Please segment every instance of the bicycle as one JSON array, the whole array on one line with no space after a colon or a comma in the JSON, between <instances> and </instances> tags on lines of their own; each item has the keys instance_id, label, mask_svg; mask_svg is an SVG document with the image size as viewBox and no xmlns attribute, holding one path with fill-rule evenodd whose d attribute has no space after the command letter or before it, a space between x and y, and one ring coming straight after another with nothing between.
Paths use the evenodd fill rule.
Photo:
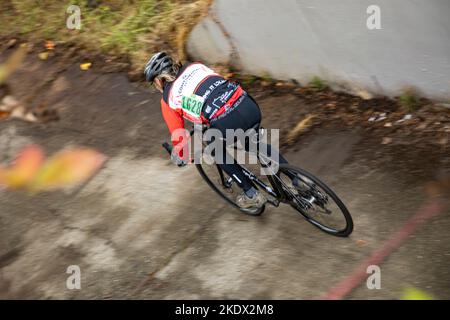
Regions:
<instances>
[{"instance_id":1,"label":"bicycle","mask_svg":"<svg viewBox=\"0 0 450 320\"><path fill-rule=\"evenodd\" d=\"M300 168L287 164L280 164L277 172L271 171L269 175L266 175L268 183L266 183L253 172L245 166L240 164L244 173L260 191L264 192L268 204L278 208L281 202L290 205L308 221L313 225L326 233L340 237L347 237L353 232L353 220L348 210L344 204L332 189L312 174ZM228 203L242 212L254 215L261 215L265 209L265 205L259 208L242 208L237 205L235 201L237 192L242 192L233 179L226 174L216 163L209 165L203 162L195 165L201 176L210 187L222 198ZM267 169L270 160L258 150L256 153L259 165ZM321 220L326 218L339 219L343 218L344 224L340 226L331 226ZM330 210L330 200L333 200L341 214L337 213L333 215L334 211ZM291 176L297 177L301 184L300 186L293 186ZM163 143L163 147L171 154L172 146L167 143ZM254 126L258 136L265 129ZM202 134L206 131L208 127L203 125L202 128ZM194 130L191 130L190 135L194 135ZM212 172L208 172L211 170L208 166L212 167ZM235 143L232 148L237 148Z\"/></svg>"}]
</instances>

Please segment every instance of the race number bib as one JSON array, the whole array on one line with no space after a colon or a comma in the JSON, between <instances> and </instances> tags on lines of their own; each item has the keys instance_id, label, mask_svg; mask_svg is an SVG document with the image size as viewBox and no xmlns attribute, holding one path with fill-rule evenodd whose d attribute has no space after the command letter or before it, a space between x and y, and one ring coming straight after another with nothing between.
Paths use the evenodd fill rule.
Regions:
<instances>
[{"instance_id":1,"label":"race number bib","mask_svg":"<svg viewBox=\"0 0 450 320\"><path fill-rule=\"evenodd\" d=\"M182 99L182 107L183 111L195 117L199 118L201 114L204 103L204 98L200 96L193 94L190 96L183 96Z\"/></svg>"}]
</instances>

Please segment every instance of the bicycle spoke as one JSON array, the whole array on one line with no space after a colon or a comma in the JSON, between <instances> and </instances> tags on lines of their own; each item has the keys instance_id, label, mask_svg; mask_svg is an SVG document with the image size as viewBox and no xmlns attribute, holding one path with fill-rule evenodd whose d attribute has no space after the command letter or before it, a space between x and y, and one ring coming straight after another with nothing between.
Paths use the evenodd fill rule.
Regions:
<instances>
[{"instance_id":1,"label":"bicycle spoke","mask_svg":"<svg viewBox=\"0 0 450 320\"><path fill-rule=\"evenodd\" d=\"M352 222L347 210L334 193L322 183L306 176L299 169L295 171L289 170L280 170L280 176L276 178L280 183L285 191L291 198L291 205L310 222L319 228L326 232L338 235L347 235L352 230ZM301 182L299 187L294 186L291 178L294 176Z\"/></svg>"}]
</instances>

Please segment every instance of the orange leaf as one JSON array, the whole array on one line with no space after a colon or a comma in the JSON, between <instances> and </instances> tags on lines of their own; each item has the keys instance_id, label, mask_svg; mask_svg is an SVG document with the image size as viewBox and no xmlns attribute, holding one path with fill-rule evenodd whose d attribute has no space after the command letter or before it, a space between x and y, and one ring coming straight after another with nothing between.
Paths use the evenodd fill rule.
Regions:
<instances>
[{"instance_id":1,"label":"orange leaf","mask_svg":"<svg viewBox=\"0 0 450 320\"><path fill-rule=\"evenodd\" d=\"M105 161L105 157L100 153L94 150L88 149L69 149L56 154L47 160L31 185L30 188L33 192L74 185L85 181L98 171Z\"/></svg>"},{"instance_id":2,"label":"orange leaf","mask_svg":"<svg viewBox=\"0 0 450 320\"><path fill-rule=\"evenodd\" d=\"M54 50L55 46L55 43L53 41L49 40L47 42L46 40L45 47L48 50Z\"/></svg>"},{"instance_id":3,"label":"orange leaf","mask_svg":"<svg viewBox=\"0 0 450 320\"><path fill-rule=\"evenodd\" d=\"M30 145L22 150L12 165L8 168L1 170L0 175L0 182L8 187L13 188L19 188L25 186L33 180L40 168L43 162L44 157L43 152L41 148L35 145Z\"/></svg>"},{"instance_id":4,"label":"orange leaf","mask_svg":"<svg viewBox=\"0 0 450 320\"><path fill-rule=\"evenodd\" d=\"M9 118L10 114L10 112L0 110L0 120L6 119Z\"/></svg>"}]
</instances>

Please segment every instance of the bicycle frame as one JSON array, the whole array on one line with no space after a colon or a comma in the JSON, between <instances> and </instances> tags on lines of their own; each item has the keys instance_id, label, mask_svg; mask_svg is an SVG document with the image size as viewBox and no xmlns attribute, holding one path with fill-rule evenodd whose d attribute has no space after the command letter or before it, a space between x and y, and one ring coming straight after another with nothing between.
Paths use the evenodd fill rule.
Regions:
<instances>
[{"instance_id":1,"label":"bicycle frame","mask_svg":"<svg viewBox=\"0 0 450 320\"><path fill-rule=\"evenodd\" d=\"M257 149L256 154L257 158L261 167L272 171L267 176L269 184L266 183L243 165L238 164L245 175L254 183L256 187L264 191L268 195L267 199L267 203L272 205L278 207L281 202L289 204L303 216L309 222L321 230L332 235L344 237L349 235L353 230L353 221L350 214L345 206L335 193L327 185L311 174L297 167L287 164L281 166L281 170L276 171L273 167L269 165L273 160L268 157ZM346 224L344 229L337 229L326 225L307 214L314 204L323 209L322 213L331 214L334 212L327 209L328 197L330 197L338 207L340 212L344 216ZM248 209L241 208L232 200L220 190L204 171L201 163L195 163L200 174L210 187L231 204L237 207L244 212ZM302 182L308 186L308 190L299 190L292 192L292 188L288 185L281 178L280 172L287 175L290 179L293 173ZM215 165L220 178L219 183L226 188L231 188L234 179L224 174L221 166L214 162L209 165ZM172 147L166 141L162 146L166 149L169 154L172 152ZM255 215L259 215L263 212L265 207L263 205ZM233 149L237 150L241 149L234 143ZM254 151L249 153L255 155ZM321 190L316 190L318 186ZM245 151L248 152L244 146Z\"/></svg>"},{"instance_id":2,"label":"bicycle frame","mask_svg":"<svg viewBox=\"0 0 450 320\"><path fill-rule=\"evenodd\" d=\"M253 182L276 200L268 199L268 202L278 208L280 202L285 202L288 198L288 197L282 186L280 182L273 178L273 175L277 175L274 171L272 175L268 175L268 179L271 185L269 186L258 178L258 177L249 170L242 165L239 164L244 174ZM230 177L231 180L226 180L222 170L220 166L216 164L216 167L218 171L222 185L226 188L230 187L231 185L232 178ZM261 158L261 153L260 155L259 149L256 155L258 159L263 167L267 167L267 162ZM167 150L170 155L172 147L167 143L163 143L163 147ZM208 126L204 125L201 125L202 130L202 134L207 130ZM194 136L193 135L195 131L193 128L190 132L190 136ZM238 150L237 146L235 144L233 149ZM258 130L259 133L259 127Z\"/></svg>"},{"instance_id":3,"label":"bicycle frame","mask_svg":"<svg viewBox=\"0 0 450 320\"><path fill-rule=\"evenodd\" d=\"M276 200L268 199L268 203L272 204L273 206L278 207L280 202L284 202L288 198L281 184L272 176L277 174L273 172L273 175L268 175L268 179L271 186L270 186L265 183L260 179L253 173L245 167L243 165L239 164L244 174L254 183L275 199ZM222 168L216 164L216 167L219 173L222 185L226 188L230 186L230 182L225 180ZM266 165L262 162L265 160L261 160L261 156L258 151L257 157L263 167ZM233 149L238 149L235 145Z\"/></svg>"}]
</instances>

